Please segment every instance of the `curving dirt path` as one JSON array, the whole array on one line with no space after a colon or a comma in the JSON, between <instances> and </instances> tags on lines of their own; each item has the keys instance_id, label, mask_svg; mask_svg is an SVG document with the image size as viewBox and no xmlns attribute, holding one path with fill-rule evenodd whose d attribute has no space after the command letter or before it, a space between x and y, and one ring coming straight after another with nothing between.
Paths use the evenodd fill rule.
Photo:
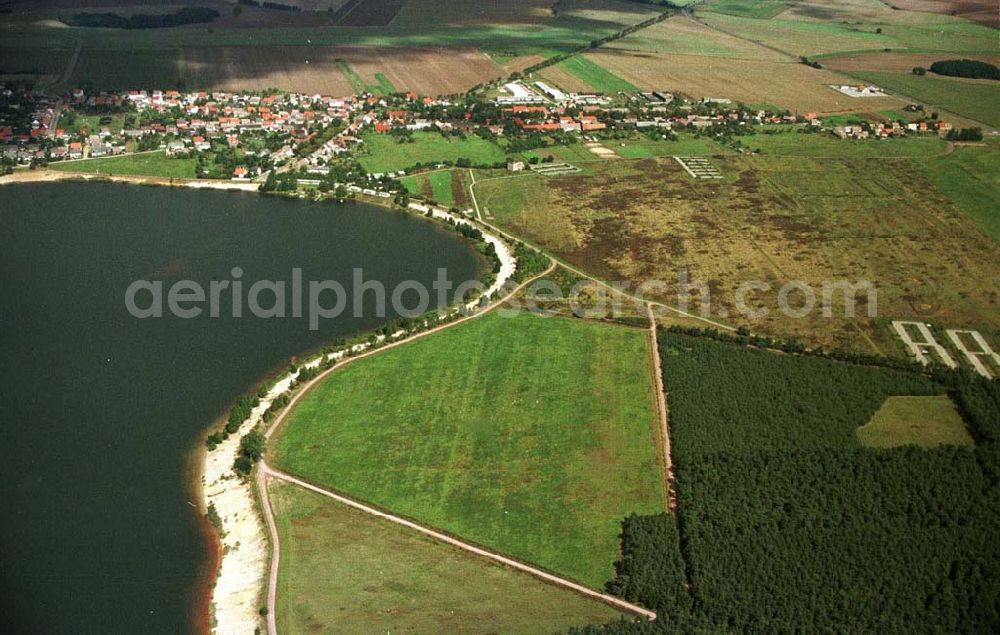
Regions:
<instances>
[{"instance_id":1,"label":"curving dirt path","mask_svg":"<svg viewBox=\"0 0 1000 635\"><path fill-rule=\"evenodd\" d=\"M654 375L654 389L656 393L660 431L663 445L664 488L667 499L667 509L672 513L676 512L677 503L676 490L674 486L675 480L672 462L672 453L668 422L668 413L665 395L657 334L657 322L652 306L647 303L647 311L650 322L650 336L651 340L650 349L652 357L652 371Z\"/></svg>"}]
</instances>

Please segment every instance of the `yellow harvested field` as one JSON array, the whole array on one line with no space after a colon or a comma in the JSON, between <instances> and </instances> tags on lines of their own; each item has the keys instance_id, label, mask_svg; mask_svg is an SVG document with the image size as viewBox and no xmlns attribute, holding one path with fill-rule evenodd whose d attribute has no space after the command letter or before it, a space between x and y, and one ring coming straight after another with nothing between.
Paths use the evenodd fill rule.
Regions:
<instances>
[{"instance_id":1,"label":"yellow harvested field","mask_svg":"<svg viewBox=\"0 0 1000 635\"><path fill-rule=\"evenodd\" d=\"M829 85L850 84L857 81L827 70L812 68L799 63L734 59L695 55L637 54L619 50L600 50L586 55L619 77L645 90L663 90L683 93L694 98L726 98L753 104L774 104L800 112L815 111L827 113L878 110L900 107L904 102L892 97L852 98L833 89Z\"/></svg>"},{"instance_id":2,"label":"yellow harvested field","mask_svg":"<svg viewBox=\"0 0 1000 635\"><path fill-rule=\"evenodd\" d=\"M240 89L257 90L274 87L287 90L336 95L348 95L356 92L341 67L342 60L367 84L379 84L375 74L383 74L397 90L412 90L419 93L432 95L462 92L474 85L501 76L502 70L482 53L471 48L407 47L272 46L268 47L210 47L186 49L184 53L186 67L191 76L191 84L200 88L236 90Z\"/></svg>"}]
</instances>

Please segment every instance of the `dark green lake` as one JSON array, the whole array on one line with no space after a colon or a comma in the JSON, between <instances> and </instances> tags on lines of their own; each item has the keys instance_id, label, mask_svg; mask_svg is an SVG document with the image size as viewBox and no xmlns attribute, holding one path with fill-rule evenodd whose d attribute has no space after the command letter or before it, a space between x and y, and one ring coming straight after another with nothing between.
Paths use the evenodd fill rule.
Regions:
<instances>
[{"instance_id":1,"label":"dark green lake","mask_svg":"<svg viewBox=\"0 0 1000 635\"><path fill-rule=\"evenodd\" d=\"M125 309L125 290L135 279L194 280L207 287L212 279L229 280L234 266L244 269L243 280L290 280L292 267L302 268L304 280L339 280L350 290L353 268L363 267L365 278L393 285L410 279L429 284L442 266L456 284L479 275L478 258L456 235L416 217L359 204L314 203L242 193L106 184L57 183L0 187L0 427L4 452L0 467L3 519L0 530L0 633L178 633L191 629L194 589L208 552L192 499L188 460L208 424L219 417L233 400L298 355L345 335L378 326L385 320L372 315L325 320L318 331L310 331L306 319L234 318L224 309L219 317L136 319Z\"/></svg>"}]
</instances>

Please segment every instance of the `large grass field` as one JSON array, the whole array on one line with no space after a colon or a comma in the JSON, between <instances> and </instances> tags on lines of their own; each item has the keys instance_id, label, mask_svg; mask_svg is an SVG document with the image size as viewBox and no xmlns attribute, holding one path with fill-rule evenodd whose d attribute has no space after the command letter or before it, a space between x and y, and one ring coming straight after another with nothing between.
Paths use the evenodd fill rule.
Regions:
<instances>
[{"instance_id":1,"label":"large grass field","mask_svg":"<svg viewBox=\"0 0 1000 635\"><path fill-rule=\"evenodd\" d=\"M993 330L1000 328L1000 300L995 292L996 262L1000 260L1000 245L982 229L996 226L990 154L983 148L962 148L946 157L937 138L917 138L857 145L812 135L788 134L788 145L760 155L713 155L711 161L725 178L714 182L695 181L670 157L586 163L585 173L548 179L528 176L480 182L476 187L478 202L501 226L546 248L572 264L608 281L665 282L653 295L674 306L687 301L690 310L726 323L833 347L901 355L894 337L879 320L910 319ZM816 296L816 309L797 316L780 309L779 289L793 280L806 284ZM876 306L858 295L852 312L840 291L834 295L827 315L821 309L824 286L872 281L877 289ZM710 303L701 302L701 293L684 293L678 277L681 271L710 288ZM769 284L768 291L751 293L745 310L735 304L741 284ZM760 142L785 143L781 138L759 135L744 139L749 148ZM812 157L800 149L815 140L823 144Z\"/></svg>"},{"instance_id":2,"label":"large grass field","mask_svg":"<svg viewBox=\"0 0 1000 635\"><path fill-rule=\"evenodd\" d=\"M597 589L612 577L621 519L632 512L649 513L663 509L662 479L657 458L657 439L647 337L643 330L521 313L512 318L492 314L347 367L334 374L303 399L272 444L272 462L281 469L578 580Z\"/></svg>"},{"instance_id":3,"label":"large grass field","mask_svg":"<svg viewBox=\"0 0 1000 635\"><path fill-rule=\"evenodd\" d=\"M911 397L896 396L888 397L869 422L857 429L858 440L867 447L890 448L911 444L923 447L935 447L941 445L950 445L971 447L975 444L952 400L946 394L937 396Z\"/></svg>"},{"instance_id":4,"label":"large grass field","mask_svg":"<svg viewBox=\"0 0 1000 635\"><path fill-rule=\"evenodd\" d=\"M70 161L53 162L49 165L51 169L70 172L97 173L104 175L120 175L153 176L175 178L195 178L196 159L167 157L162 151L147 152L111 157Z\"/></svg>"},{"instance_id":5,"label":"large grass field","mask_svg":"<svg viewBox=\"0 0 1000 635\"><path fill-rule=\"evenodd\" d=\"M358 159L368 172L379 173L391 172L409 168L419 163L443 162L448 161L454 162L461 158L469 159L474 164L492 164L505 161L505 154L500 147L475 135L470 135L463 139L453 137L447 138L438 133L430 132L414 132L413 142L400 143L393 135L370 133L363 136L364 148Z\"/></svg>"},{"instance_id":6,"label":"large grass field","mask_svg":"<svg viewBox=\"0 0 1000 635\"><path fill-rule=\"evenodd\" d=\"M276 613L280 633L332 632L369 633L401 632L406 633L560 633L571 627L614 620L621 615L608 606L442 543L408 529L371 516L294 485L273 480L268 486L282 545Z\"/></svg>"},{"instance_id":7,"label":"large grass field","mask_svg":"<svg viewBox=\"0 0 1000 635\"><path fill-rule=\"evenodd\" d=\"M964 117L995 127L1000 127L1000 83L986 80L972 81L951 79L931 76L918 76L908 73L859 71L852 74L888 90L911 98L930 106L937 106Z\"/></svg>"}]
</instances>

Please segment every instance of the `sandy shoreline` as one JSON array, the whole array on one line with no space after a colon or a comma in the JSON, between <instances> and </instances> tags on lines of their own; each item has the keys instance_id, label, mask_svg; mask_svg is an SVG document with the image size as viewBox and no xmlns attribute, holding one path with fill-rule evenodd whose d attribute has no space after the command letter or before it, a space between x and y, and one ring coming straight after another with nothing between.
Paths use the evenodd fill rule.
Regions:
<instances>
[{"instance_id":1,"label":"sandy shoreline","mask_svg":"<svg viewBox=\"0 0 1000 635\"><path fill-rule=\"evenodd\" d=\"M48 169L37 169L35 170L21 170L9 175L0 176L0 185L23 183L37 183L63 181L67 180L76 181L88 181L113 182L208 189L258 192L260 184L247 181L233 181L173 178L149 176L117 175L100 175L92 173L74 172L67 172Z\"/></svg>"},{"instance_id":2,"label":"sandy shoreline","mask_svg":"<svg viewBox=\"0 0 1000 635\"><path fill-rule=\"evenodd\" d=\"M202 453L204 458L200 481L202 492L201 503L206 511L211 505L221 521L221 563L212 593L211 601L213 632L223 635L253 633L256 628L267 629L267 622L258 612L264 604L270 561L270 541L260 513L252 479L239 479L232 470L241 437L262 421L263 414L279 396L287 392L298 376L297 372L284 374L273 385L238 431L212 451ZM493 298L515 272L516 262L509 247L495 235L484 232L483 240L493 244L501 263L501 270L483 296ZM350 352L360 353L372 347L367 342L328 354L321 354L300 365L305 368L314 368L332 359L339 360ZM466 220L434 208L432 214L435 219L471 224ZM403 341L406 332L399 331L388 338L381 336L376 339L380 343L387 339ZM479 299L465 304L465 310L473 310L481 304ZM410 204L413 211L426 212L428 208L418 204Z\"/></svg>"}]
</instances>

